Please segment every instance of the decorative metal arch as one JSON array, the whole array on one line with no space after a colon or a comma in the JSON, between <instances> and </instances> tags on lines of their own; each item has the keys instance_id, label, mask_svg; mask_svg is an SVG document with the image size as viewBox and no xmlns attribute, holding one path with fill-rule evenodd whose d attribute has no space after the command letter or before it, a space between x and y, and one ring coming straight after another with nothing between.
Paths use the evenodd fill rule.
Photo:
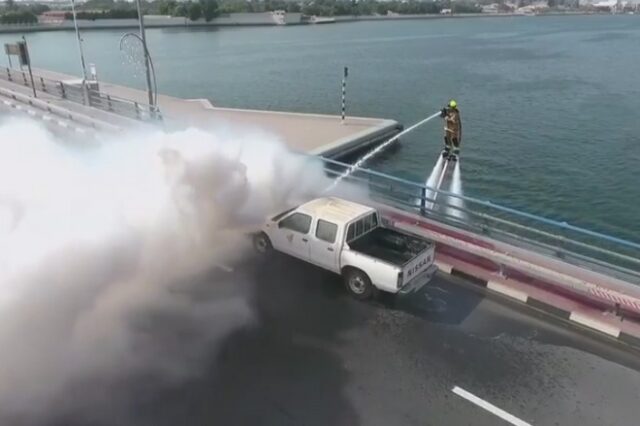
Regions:
<instances>
[{"instance_id":1,"label":"decorative metal arch","mask_svg":"<svg viewBox=\"0 0 640 426\"><path fill-rule=\"evenodd\" d=\"M126 38L130 36L137 38L143 46L145 57L145 63L148 59L148 63L150 68L153 88L152 93L152 105L150 105L151 109L156 113L158 109L157 106L157 96L158 96L156 75L155 70L151 56L147 48L146 44L140 35L136 33L130 32L124 34L121 38L119 44L119 48L122 53L123 49L123 43Z\"/></svg>"}]
</instances>

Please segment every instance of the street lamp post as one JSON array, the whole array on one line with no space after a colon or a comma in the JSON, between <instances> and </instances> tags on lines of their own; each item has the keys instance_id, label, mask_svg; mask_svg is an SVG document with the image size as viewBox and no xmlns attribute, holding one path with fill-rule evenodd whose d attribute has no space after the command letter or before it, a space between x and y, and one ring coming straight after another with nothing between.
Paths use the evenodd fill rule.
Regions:
<instances>
[{"instance_id":1,"label":"street lamp post","mask_svg":"<svg viewBox=\"0 0 640 426\"><path fill-rule=\"evenodd\" d=\"M84 80L87 80L87 74L84 56L82 45L82 42L78 26L75 5L75 0L71 0L72 13L73 17L75 31L77 39L80 58L82 70L82 75Z\"/></svg>"},{"instance_id":2,"label":"street lamp post","mask_svg":"<svg viewBox=\"0 0 640 426\"><path fill-rule=\"evenodd\" d=\"M147 48L143 14L142 12L140 0L136 0L139 24L140 38L142 42L144 55L144 59L146 78L148 96L148 100L151 110L155 112L156 107L152 87L151 79L150 62L149 53Z\"/></svg>"},{"instance_id":3,"label":"street lamp post","mask_svg":"<svg viewBox=\"0 0 640 426\"><path fill-rule=\"evenodd\" d=\"M77 23L77 19L75 5L75 0L71 0L72 13L73 17L75 31L77 39L79 52L82 71L82 86L84 97L84 102L89 106L90 100L87 85L87 74L84 56L82 45L82 41Z\"/></svg>"}]
</instances>

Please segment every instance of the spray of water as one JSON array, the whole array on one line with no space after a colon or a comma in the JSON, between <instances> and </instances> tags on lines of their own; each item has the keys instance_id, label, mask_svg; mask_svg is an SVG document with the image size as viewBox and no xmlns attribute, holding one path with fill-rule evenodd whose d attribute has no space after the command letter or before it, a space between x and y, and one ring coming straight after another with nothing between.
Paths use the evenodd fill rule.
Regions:
<instances>
[{"instance_id":1,"label":"spray of water","mask_svg":"<svg viewBox=\"0 0 640 426\"><path fill-rule=\"evenodd\" d=\"M456 161L449 189L450 193L460 196L464 195L463 194L460 161ZM455 197L449 197L449 205L457 208L447 207L447 213L459 219L465 220L466 216L465 213L458 209L464 207L464 202L462 199Z\"/></svg>"},{"instance_id":2,"label":"spray of water","mask_svg":"<svg viewBox=\"0 0 640 426\"><path fill-rule=\"evenodd\" d=\"M432 189L427 189L424 196L428 199L434 199L435 194L435 190L437 190L437 186L443 171L443 167L445 163L445 159L441 156L439 156L438 159L425 183L428 188L434 188ZM426 205L429 210L434 206L432 202L427 201ZM420 202L422 200L417 200Z\"/></svg>"},{"instance_id":3,"label":"spray of water","mask_svg":"<svg viewBox=\"0 0 640 426\"><path fill-rule=\"evenodd\" d=\"M134 78L137 78L144 75L146 69L145 66L145 62L144 47L140 39L132 35L126 34L121 41L121 52L122 64L130 69Z\"/></svg>"},{"instance_id":4,"label":"spray of water","mask_svg":"<svg viewBox=\"0 0 640 426\"><path fill-rule=\"evenodd\" d=\"M445 161L443 167L442 172L440 175L435 187L436 191L439 191L442 187L442 185L448 173L448 172L450 165L450 161ZM440 192L436 192L434 195L433 200L434 198L434 205L437 201L437 199L440 194Z\"/></svg>"},{"instance_id":5,"label":"spray of water","mask_svg":"<svg viewBox=\"0 0 640 426\"><path fill-rule=\"evenodd\" d=\"M143 377L171 384L198 373L220 339L238 327L252 322L254 316L248 302L236 294L206 301L189 295L187 283L219 264L228 264L242 256L246 245L245 231L262 221L267 214L320 193L329 183L319 161L288 153L277 141L262 134L221 132L213 133L191 129L168 134L157 131L132 134L86 146L63 144L34 122L11 120L0 124L0 358L0 424L46 424L62 410L84 424L102 424L107 413L112 414L119 392L111 392L108 385ZM163 339L155 339L153 318L170 316L181 329L178 335L168 330ZM119 424L132 424L122 417Z\"/></svg>"},{"instance_id":6,"label":"spray of water","mask_svg":"<svg viewBox=\"0 0 640 426\"><path fill-rule=\"evenodd\" d=\"M394 136L367 153L336 178L330 186L326 188L326 192L333 189L344 179L351 175L355 171L362 167L366 162L381 152L402 136L410 132L416 128L441 115L439 111L426 118L418 122Z\"/></svg>"}]
</instances>

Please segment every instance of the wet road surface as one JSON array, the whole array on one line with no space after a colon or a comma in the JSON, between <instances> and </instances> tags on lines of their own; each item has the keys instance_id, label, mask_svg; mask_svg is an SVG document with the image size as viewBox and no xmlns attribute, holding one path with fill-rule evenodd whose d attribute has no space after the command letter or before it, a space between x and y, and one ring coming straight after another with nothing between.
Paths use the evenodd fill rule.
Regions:
<instances>
[{"instance_id":1,"label":"wet road surface","mask_svg":"<svg viewBox=\"0 0 640 426\"><path fill-rule=\"evenodd\" d=\"M200 361L203 367L196 375L179 383L167 383L154 377L135 377L128 383L109 384L109 410L97 410L94 418L80 421L72 409L54 419L52 424L223 425L510 425L488 410L452 392L457 386L530 425L635 425L640 415L640 359L639 354L521 305L495 298L456 278L440 275L419 293L401 298L385 297L369 304L352 300L343 289L338 278L298 261L276 255L270 262L255 261L233 267L235 272L213 271L181 288L196 304L216 299L244 298L253 309L254 319L212 344ZM149 332L152 340L186 332L168 318L156 318ZM160 351L182 343L174 337L157 345Z\"/></svg>"}]
</instances>

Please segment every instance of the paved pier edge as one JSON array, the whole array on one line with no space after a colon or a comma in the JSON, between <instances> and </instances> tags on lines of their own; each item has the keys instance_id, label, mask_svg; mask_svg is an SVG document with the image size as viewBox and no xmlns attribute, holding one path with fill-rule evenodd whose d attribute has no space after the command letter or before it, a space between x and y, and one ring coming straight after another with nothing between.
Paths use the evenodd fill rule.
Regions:
<instances>
[{"instance_id":1,"label":"paved pier edge","mask_svg":"<svg viewBox=\"0 0 640 426\"><path fill-rule=\"evenodd\" d=\"M496 261L488 257L484 257L468 252L463 249L442 244L435 236L437 232L431 228L427 230L415 225L430 222L428 219L386 206L380 206L384 218L389 218L392 226L436 241L436 263L441 273L457 277L469 283L484 289L490 293L510 300L516 303L521 303L596 334L605 339L610 339L640 351L640 318L632 313L617 312L607 303L597 301L577 291L571 291L557 283L542 280L533 274L518 270L519 277L516 279L503 275L501 268L495 269Z\"/></svg>"}]
</instances>

